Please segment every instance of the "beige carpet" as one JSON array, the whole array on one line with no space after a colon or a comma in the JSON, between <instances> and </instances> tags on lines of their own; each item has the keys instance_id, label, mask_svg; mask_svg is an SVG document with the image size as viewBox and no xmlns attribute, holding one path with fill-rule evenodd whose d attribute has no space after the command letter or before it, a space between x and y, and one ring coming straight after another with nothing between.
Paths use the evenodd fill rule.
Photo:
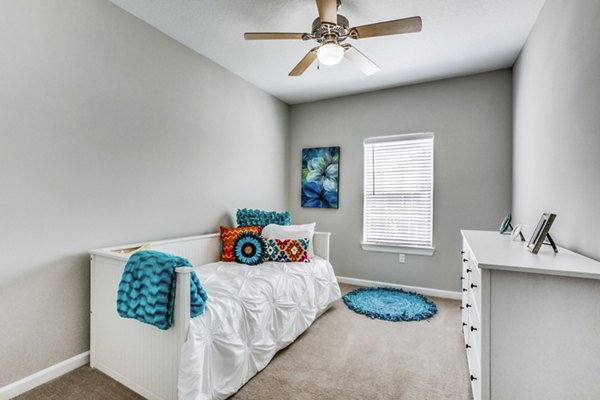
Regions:
<instances>
[{"instance_id":1,"label":"beige carpet","mask_svg":"<svg viewBox=\"0 0 600 400\"><path fill-rule=\"evenodd\" d=\"M461 331L459 302L433 298L438 307L438 312L430 321L412 322L391 322L375 320L354 313L339 301L290 346L278 353L269 365L231 398L236 400L279 399L301 400L356 399L397 399L401 400L454 399L471 399L465 351ZM18 400L137 399L141 397L99 372L85 366L18 397ZM352 290L354 286L342 285L343 293Z\"/></svg>"}]
</instances>

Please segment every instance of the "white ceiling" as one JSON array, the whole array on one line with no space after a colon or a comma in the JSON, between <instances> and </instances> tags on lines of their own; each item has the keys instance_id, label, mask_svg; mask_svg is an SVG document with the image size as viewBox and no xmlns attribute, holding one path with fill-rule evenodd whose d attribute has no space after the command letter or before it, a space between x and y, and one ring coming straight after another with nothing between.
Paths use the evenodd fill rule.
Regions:
<instances>
[{"instance_id":1,"label":"white ceiling","mask_svg":"<svg viewBox=\"0 0 600 400\"><path fill-rule=\"evenodd\" d=\"M316 62L300 77L288 77L288 73L315 44L311 41L245 41L242 34L247 31L310 32L313 19L317 17L316 0L109 0L112 2L182 43L271 94L290 104L298 103L497 69L512 66L532 27L545 0L344 0L339 13L349 18L351 26L420 15L423 21L423 30L419 33L365 39L350 42L382 68L373 76L365 76L346 60L336 66L316 68Z\"/></svg>"}]
</instances>

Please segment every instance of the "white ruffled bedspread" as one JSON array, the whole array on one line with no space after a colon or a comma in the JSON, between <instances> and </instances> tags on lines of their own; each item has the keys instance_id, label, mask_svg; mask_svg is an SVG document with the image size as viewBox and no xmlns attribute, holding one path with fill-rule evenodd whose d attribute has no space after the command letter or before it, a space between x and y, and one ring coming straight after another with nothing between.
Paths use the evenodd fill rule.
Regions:
<instances>
[{"instance_id":1,"label":"white ruffled bedspread","mask_svg":"<svg viewBox=\"0 0 600 400\"><path fill-rule=\"evenodd\" d=\"M268 262L255 267L232 263L218 262L194 268L209 297L205 314L191 320L187 341L183 346L179 371L179 399L186 400L224 399L236 392L250 379L267 365L277 352L291 343L314 322L316 318L342 295L331 264L320 257L316 257L309 263L290 263Z\"/></svg>"}]
</instances>

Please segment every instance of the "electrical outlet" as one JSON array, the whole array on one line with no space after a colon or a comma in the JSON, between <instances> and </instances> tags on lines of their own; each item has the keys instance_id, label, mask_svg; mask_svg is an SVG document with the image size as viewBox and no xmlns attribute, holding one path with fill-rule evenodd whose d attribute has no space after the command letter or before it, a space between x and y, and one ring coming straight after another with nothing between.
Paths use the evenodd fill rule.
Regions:
<instances>
[{"instance_id":1,"label":"electrical outlet","mask_svg":"<svg viewBox=\"0 0 600 400\"><path fill-rule=\"evenodd\" d=\"M399 254L399 263L405 263L405 254Z\"/></svg>"}]
</instances>

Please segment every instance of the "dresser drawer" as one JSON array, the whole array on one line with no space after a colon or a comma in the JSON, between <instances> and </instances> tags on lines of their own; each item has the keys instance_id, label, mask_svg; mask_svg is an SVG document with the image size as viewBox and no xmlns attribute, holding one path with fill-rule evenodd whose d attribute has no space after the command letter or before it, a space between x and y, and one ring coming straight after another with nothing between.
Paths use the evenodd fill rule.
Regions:
<instances>
[{"instance_id":1,"label":"dresser drawer","mask_svg":"<svg viewBox=\"0 0 600 400\"><path fill-rule=\"evenodd\" d=\"M475 343L471 343L473 347L477 347L477 351L478 355L481 355L481 322L474 311L470 311L467 320L468 326L464 327L472 337L471 341L475 340Z\"/></svg>"},{"instance_id":2,"label":"dresser drawer","mask_svg":"<svg viewBox=\"0 0 600 400\"><path fill-rule=\"evenodd\" d=\"M466 318L466 323L468 324L465 328L476 340L477 347L479 356L481 353L481 324L481 317L478 310L476 305L471 298L468 301L469 304L474 306L466 308L468 315Z\"/></svg>"},{"instance_id":3,"label":"dresser drawer","mask_svg":"<svg viewBox=\"0 0 600 400\"><path fill-rule=\"evenodd\" d=\"M471 315L470 320L479 324L482 318L481 311L481 297L475 289L469 289L467 293L468 293L468 298L467 303L472 307L468 307L468 310Z\"/></svg>"},{"instance_id":4,"label":"dresser drawer","mask_svg":"<svg viewBox=\"0 0 600 400\"><path fill-rule=\"evenodd\" d=\"M468 269L469 276L472 282L477 285L480 285L481 281L481 272L471 252L469 252L467 257L468 261L468 265L467 269Z\"/></svg>"},{"instance_id":5,"label":"dresser drawer","mask_svg":"<svg viewBox=\"0 0 600 400\"><path fill-rule=\"evenodd\" d=\"M481 316L480 312L482 308L481 294L481 290L482 274L480 269L472 256L470 256L467 269L471 272L468 273L468 283L466 283L466 288L472 292L471 297L472 297L472 301L476 303L479 314Z\"/></svg>"},{"instance_id":6,"label":"dresser drawer","mask_svg":"<svg viewBox=\"0 0 600 400\"><path fill-rule=\"evenodd\" d=\"M477 348L478 350L478 354L481 355L481 327L482 325L480 317L477 313L476 308L472 307L469 310L469 314L467 318L469 324L467 328L470 334L476 341Z\"/></svg>"},{"instance_id":7,"label":"dresser drawer","mask_svg":"<svg viewBox=\"0 0 600 400\"><path fill-rule=\"evenodd\" d=\"M469 292L470 301L474 306L477 312L479 319L481 319L482 315L482 300L481 287L481 283L476 283L473 281L469 281L467 284L468 294Z\"/></svg>"},{"instance_id":8,"label":"dresser drawer","mask_svg":"<svg viewBox=\"0 0 600 400\"><path fill-rule=\"evenodd\" d=\"M468 248L465 244L463 244L463 248L461 252L461 258L462 268L461 272L463 277L466 277L467 273L467 268L471 268L469 266L469 256L470 252Z\"/></svg>"},{"instance_id":9,"label":"dresser drawer","mask_svg":"<svg viewBox=\"0 0 600 400\"><path fill-rule=\"evenodd\" d=\"M467 249L463 243L463 249L461 252L461 261L462 265L461 272L461 291L462 295L461 310L462 327L465 328L468 324L468 314L469 310L466 306L469 302L469 289L470 283L468 275L466 271L468 265L468 261L464 255L464 254L468 254L468 247ZM465 343L467 342L467 338L465 335ZM465 332L467 331L463 329Z\"/></svg>"},{"instance_id":10,"label":"dresser drawer","mask_svg":"<svg viewBox=\"0 0 600 400\"><path fill-rule=\"evenodd\" d=\"M462 275L465 279L466 280L473 280L472 274L471 272L472 270L468 262L463 262L463 266Z\"/></svg>"},{"instance_id":11,"label":"dresser drawer","mask_svg":"<svg viewBox=\"0 0 600 400\"><path fill-rule=\"evenodd\" d=\"M466 302L463 302L462 317L462 329L464 336L465 344L468 344L470 327L469 312L469 308L468 310L465 306Z\"/></svg>"},{"instance_id":12,"label":"dresser drawer","mask_svg":"<svg viewBox=\"0 0 600 400\"><path fill-rule=\"evenodd\" d=\"M469 335L469 342L470 348L467 348L467 356L469 368L469 379L471 384L473 395L474 400L478 400L481 399L481 379L480 348L477 347L477 343L473 335Z\"/></svg>"},{"instance_id":13,"label":"dresser drawer","mask_svg":"<svg viewBox=\"0 0 600 400\"><path fill-rule=\"evenodd\" d=\"M466 290L468 291L464 292L463 299L463 311L465 311L470 314L469 315L469 319L473 319L478 320L480 319L480 315L478 311L476 311L476 306L474 302L473 294L471 290Z\"/></svg>"},{"instance_id":14,"label":"dresser drawer","mask_svg":"<svg viewBox=\"0 0 600 400\"><path fill-rule=\"evenodd\" d=\"M461 253L462 261L462 276L469 279L473 283L477 285L481 282L481 273L477 265L472 256L470 251L463 250Z\"/></svg>"}]
</instances>

